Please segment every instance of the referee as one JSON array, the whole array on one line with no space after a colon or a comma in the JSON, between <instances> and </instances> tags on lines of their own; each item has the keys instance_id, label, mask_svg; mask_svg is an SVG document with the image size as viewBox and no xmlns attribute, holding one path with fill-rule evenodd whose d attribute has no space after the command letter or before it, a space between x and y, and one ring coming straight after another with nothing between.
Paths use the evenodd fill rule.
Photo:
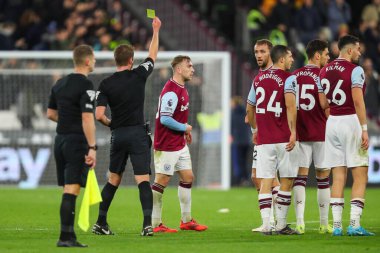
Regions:
<instances>
[{"instance_id":1,"label":"referee","mask_svg":"<svg viewBox=\"0 0 380 253\"><path fill-rule=\"evenodd\" d=\"M114 52L114 56L117 67L117 72L102 81L97 92L97 96L96 119L106 126L110 127L112 131L110 155L109 175L108 180L102 191L102 197L103 201L100 203L98 219L92 229L93 233L103 235L111 235L114 233L110 229L107 222L107 213L115 193L121 181L128 157L130 157L134 172L136 182L138 186L140 195L140 200L144 218L143 223L142 236L153 236L153 230L151 224L151 219L153 204L152 192L149 181L150 177L151 145L151 141L147 127L144 123L144 104L146 79L152 73L158 50L159 38L159 32L161 25L160 18L156 17L152 21L153 35L149 50L149 55L147 59L136 68L132 69L134 58L134 51L131 45L121 45L116 48ZM112 121L105 114L107 105L111 108Z\"/></svg>"},{"instance_id":2,"label":"referee","mask_svg":"<svg viewBox=\"0 0 380 253\"><path fill-rule=\"evenodd\" d=\"M94 106L95 93L93 85L91 81L87 79L87 75L94 70L95 60L92 48L86 45L80 45L75 48L73 52L74 72L59 80L56 83L52 88L47 111L47 117L51 120L57 122L56 135L54 149L57 171L58 185L64 187L60 211L61 230L59 240L56 245L59 247L88 247L78 242L74 230L75 209L76 199L79 194L81 186L85 186L89 166L95 166L96 160L95 127L94 116L93 112Z\"/></svg>"}]
</instances>

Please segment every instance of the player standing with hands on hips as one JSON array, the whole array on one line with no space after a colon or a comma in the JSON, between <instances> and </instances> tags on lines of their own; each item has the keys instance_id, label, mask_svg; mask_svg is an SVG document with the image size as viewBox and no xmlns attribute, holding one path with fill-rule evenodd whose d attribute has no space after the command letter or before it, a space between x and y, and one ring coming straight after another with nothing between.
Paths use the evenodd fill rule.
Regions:
<instances>
[{"instance_id":1,"label":"player standing with hands on hips","mask_svg":"<svg viewBox=\"0 0 380 253\"><path fill-rule=\"evenodd\" d=\"M207 229L207 226L199 224L191 217L191 189L194 177L193 175L191 159L187 144L191 144L192 140L191 130L192 126L188 124L189 106L189 96L184 83L192 79L194 72L193 65L189 56L178 55L174 58L171 64L173 72L173 76L165 85L160 95L155 127L154 146L155 180L152 186L153 196L153 203L152 224L154 228L154 232L159 232L174 233L178 230L169 228L162 223L162 199L164 191L175 171L179 174L180 180L178 188L178 194L181 210L181 215L180 230L188 230L203 231Z\"/></svg>"},{"instance_id":2,"label":"player standing with hands on hips","mask_svg":"<svg viewBox=\"0 0 380 253\"><path fill-rule=\"evenodd\" d=\"M109 174L108 181L101 193L103 201L99 204L99 213L97 221L92 230L95 234L106 235L112 235L113 233L110 229L107 222L107 213L118 186L120 185L128 157L130 157L133 168L136 183L139 189L141 203L143 214L143 227L141 233L142 236L153 236L153 230L151 224L151 220L153 201L151 186L149 182L151 170L150 171L151 153L151 140L148 134L149 130L147 125L144 120L144 111L145 87L148 76L152 73L157 56L159 41L159 31L161 26L161 22L159 18L155 17L152 22L153 32L152 40L150 45L148 58L136 68L132 70L134 59L134 51L132 46L128 45L121 45L116 48L114 52L114 56L117 67L117 72L102 81L97 92L97 98L96 119L104 125L110 127L112 131L110 157ZM111 121L105 114L107 104L110 108L112 117Z\"/></svg>"},{"instance_id":3,"label":"player standing with hands on hips","mask_svg":"<svg viewBox=\"0 0 380 253\"><path fill-rule=\"evenodd\" d=\"M57 122L57 126L56 130L57 134L54 145L54 153L57 169L58 186L64 186L60 210L61 230L59 240L56 245L59 247L88 247L78 242L74 230L75 211L76 199L80 192L80 187L85 187L89 166L95 167L96 161L96 149L95 126L93 110L94 109L95 91L92 83L86 76L94 70L95 60L92 47L85 45L80 45L73 50L74 73L70 74L56 82L51 91L47 112L47 117L52 121Z\"/></svg>"}]
</instances>

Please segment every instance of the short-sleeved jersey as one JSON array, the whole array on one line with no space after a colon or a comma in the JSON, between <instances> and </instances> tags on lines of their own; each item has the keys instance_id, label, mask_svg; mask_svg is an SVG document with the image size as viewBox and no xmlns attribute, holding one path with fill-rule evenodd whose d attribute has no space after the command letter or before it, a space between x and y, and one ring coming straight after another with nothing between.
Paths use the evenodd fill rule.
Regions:
<instances>
[{"instance_id":1,"label":"short-sleeved jersey","mask_svg":"<svg viewBox=\"0 0 380 253\"><path fill-rule=\"evenodd\" d=\"M111 110L111 129L130 126L140 125L144 125L144 110L145 90L146 80L153 70L154 64L152 58L148 58L137 67L132 70L126 70L117 72L106 78L101 82L97 92L97 106L109 106Z\"/></svg>"},{"instance_id":2,"label":"short-sleeved jersey","mask_svg":"<svg viewBox=\"0 0 380 253\"><path fill-rule=\"evenodd\" d=\"M280 69L273 68L258 75L254 83L254 90L253 103L256 107L256 119L258 131L258 144L271 144L289 142L290 130L288 124L284 93L289 93L296 94L296 88L297 84L295 76Z\"/></svg>"},{"instance_id":3,"label":"short-sleeved jersey","mask_svg":"<svg viewBox=\"0 0 380 253\"><path fill-rule=\"evenodd\" d=\"M154 149L162 151L176 151L180 150L185 147L186 144L184 136L184 132L172 130L165 126L161 124L160 119L161 116L167 116L171 117L178 122L183 124L187 123L188 119L189 111L189 97L187 89L182 85L179 84L172 79L170 79L165 85L160 95L159 100L158 110L156 116L155 128L154 141Z\"/></svg>"},{"instance_id":4,"label":"short-sleeved jersey","mask_svg":"<svg viewBox=\"0 0 380 253\"><path fill-rule=\"evenodd\" d=\"M330 114L335 116L344 115L350 115L356 113L352 97L352 88L357 87L363 89L365 78L364 72L362 68L342 58L338 58L325 66L320 73L320 81L330 105Z\"/></svg>"},{"instance_id":5,"label":"short-sleeved jersey","mask_svg":"<svg viewBox=\"0 0 380 253\"><path fill-rule=\"evenodd\" d=\"M320 69L315 65L307 65L303 67L293 72L293 73L297 78L297 117L297 132L299 141L312 142L321 141L325 141L325 130L327 118L319 102L319 93L323 93L323 90L320 84L319 77Z\"/></svg>"},{"instance_id":6,"label":"short-sleeved jersey","mask_svg":"<svg viewBox=\"0 0 380 253\"><path fill-rule=\"evenodd\" d=\"M93 84L84 74L74 73L66 76L58 80L51 90L48 106L49 109L57 110L58 114L58 119L56 131L59 134L84 134L82 123L82 112L93 112L94 107L95 93Z\"/></svg>"},{"instance_id":7,"label":"short-sleeved jersey","mask_svg":"<svg viewBox=\"0 0 380 253\"><path fill-rule=\"evenodd\" d=\"M253 105L253 101L252 103L253 97L252 99L254 86L255 81L257 81L257 77L264 72L267 71L272 68L273 65L263 70L261 69L260 68L258 73L253 80L251 86L251 88L248 95L247 102L248 104Z\"/></svg>"}]
</instances>

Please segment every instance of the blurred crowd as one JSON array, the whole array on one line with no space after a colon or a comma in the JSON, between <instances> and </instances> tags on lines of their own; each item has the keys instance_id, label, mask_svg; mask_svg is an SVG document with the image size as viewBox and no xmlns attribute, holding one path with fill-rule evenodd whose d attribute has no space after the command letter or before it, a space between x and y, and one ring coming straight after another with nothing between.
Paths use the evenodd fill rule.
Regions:
<instances>
[{"instance_id":1,"label":"blurred crowd","mask_svg":"<svg viewBox=\"0 0 380 253\"><path fill-rule=\"evenodd\" d=\"M119 43L128 43L133 44L136 50L144 50L149 40L149 35L146 28L139 23L123 5L123 1L117 0L93 0L89 1L81 0L0 0L0 50L71 50L77 45L85 43L93 46L97 51L114 49Z\"/></svg>"},{"instance_id":2,"label":"blurred crowd","mask_svg":"<svg viewBox=\"0 0 380 253\"><path fill-rule=\"evenodd\" d=\"M291 47L295 56L294 68L299 68L306 63L305 50L308 41L317 38L326 40L330 42L330 49L331 59L335 59L339 53L337 41L340 37L349 33L358 36L361 40L362 55L361 62L366 74L367 86L365 97L367 106L368 116L380 125L380 87L378 73L380 69L380 0L287 0L238 0L234 1L224 0L183 0L201 13L204 17L208 17L209 23L225 35L238 50L247 52L247 60L255 65L255 61L252 57L251 47L257 39L268 38L275 44L287 45ZM244 45L244 30L249 32L248 47ZM244 14L244 18L240 18L236 14ZM237 27L244 27L238 30Z\"/></svg>"},{"instance_id":3,"label":"blurred crowd","mask_svg":"<svg viewBox=\"0 0 380 253\"><path fill-rule=\"evenodd\" d=\"M299 67L305 63L304 49L307 42L315 37L330 41L331 59L338 57L337 39L341 36L349 33L359 36L362 41L363 54L361 63L367 76L367 87L365 96L369 116L378 122L380 118L380 89L378 73L380 69L380 0L366 0L360 1L348 0L199 0L182 0L183 3L190 4L214 26L231 41L237 51L245 51L240 48L243 34L248 33L250 44L260 38L269 38L276 44L285 44L293 48L296 56L295 67ZM150 40L149 30L136 17L132 15L124 5L126 0L0 0L0 50L71 50L76 46L84 43L92 45L96 51L107 50L112 50L121 43L130 43L138 50L145 50ZM241 13L245 13L243 29L238 29ZM249 61L253 62L251 53L249 51Z\"/></svg>"}]
</instances>

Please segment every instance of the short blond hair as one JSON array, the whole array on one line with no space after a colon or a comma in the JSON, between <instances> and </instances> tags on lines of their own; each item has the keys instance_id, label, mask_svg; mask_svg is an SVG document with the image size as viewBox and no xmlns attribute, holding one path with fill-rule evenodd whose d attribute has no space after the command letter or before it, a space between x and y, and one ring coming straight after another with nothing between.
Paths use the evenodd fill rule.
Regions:
<instances>
[{"instance_id":1,"label":"short blond hair","mask_svg":"<svg viewBox=\"0 0 380 253\"><path fill-rule=\"evenodd\" d=\"M184 61L184 60L191 61L191 58L188 56L183 55L179 55L177 56L172 60L171 65L173 70L174 70L176 66Z\"/></svg>"},{"instance_id":2,"label":"short blond hair","mask_svg":"<svg viewBox=\"0 0 380 253\"><path fill-rule=\"evenodd\" d=\"M75 66L84 66L86 62L86 58L89 57L93 57L94 55L93 49L91 46L87 45L80 45L76 47L75 47L73 51L73 61Z\"/></svg>"}]
</instances>

